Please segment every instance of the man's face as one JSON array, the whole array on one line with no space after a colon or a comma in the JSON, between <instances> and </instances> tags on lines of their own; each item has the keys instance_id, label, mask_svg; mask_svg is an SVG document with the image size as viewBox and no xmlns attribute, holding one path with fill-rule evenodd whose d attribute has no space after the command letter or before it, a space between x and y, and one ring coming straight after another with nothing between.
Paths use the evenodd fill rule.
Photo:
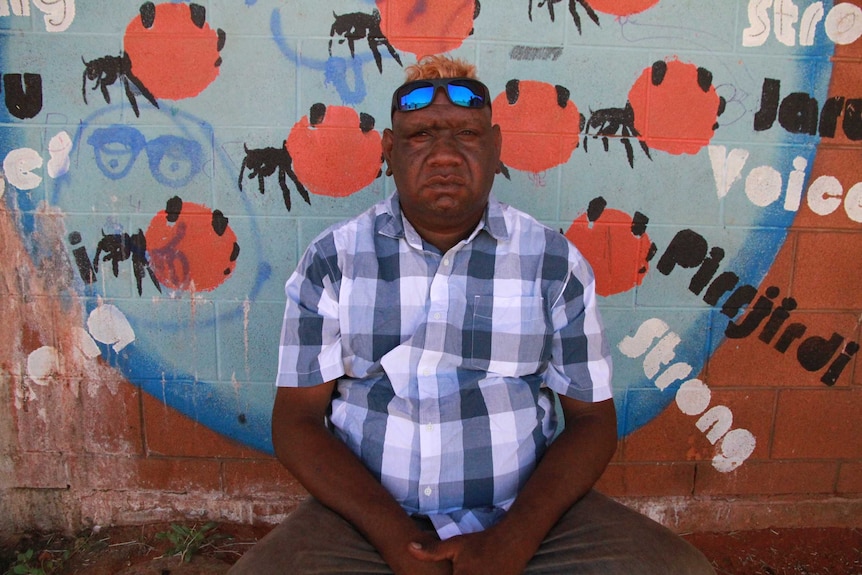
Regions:
<instances>
[{"instance_id":1,"label":"man's face","mask_svg":"<svg viewBox=\"0 0 862 575\"><path fill-rule=\"evenodd\" d=\"M491 124L490 108L473 109L454 106L439 89L434 100L429 107L407 112L396 112L393 117L393 127L383 132L383 154L397 186L402 211L418 232L451 233L462 231L465 236L470 233L484 212L495 174L499 167L502 138L499 126Z\"/></svg>"}]
</instances>

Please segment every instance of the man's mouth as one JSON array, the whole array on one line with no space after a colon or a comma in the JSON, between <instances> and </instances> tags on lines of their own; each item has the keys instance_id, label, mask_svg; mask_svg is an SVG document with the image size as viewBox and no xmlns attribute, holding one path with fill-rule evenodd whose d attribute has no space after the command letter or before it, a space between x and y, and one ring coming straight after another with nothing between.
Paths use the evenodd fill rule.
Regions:
<instances>
[{"instance_id":1,"label":"man's mouth","mask_svg":"<svg viewBox=\"0 0 862 575\"><path fill-rule=\"evenodd\" d=\"M447 188L461 186L465 185L463 179L457 176L451 175L439 175L430 177L425 184L430 187L438 187Z\"/></svg>"}]
</instances>

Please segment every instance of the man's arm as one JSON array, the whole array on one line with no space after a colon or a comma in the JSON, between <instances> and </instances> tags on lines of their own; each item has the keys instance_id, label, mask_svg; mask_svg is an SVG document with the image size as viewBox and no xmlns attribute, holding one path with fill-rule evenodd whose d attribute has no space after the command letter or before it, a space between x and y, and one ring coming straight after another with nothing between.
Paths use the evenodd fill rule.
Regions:
<instances>
[{"instance_id":1,"label":"man's arm","mask_svg":"<svg viewBox=\"0 0 862 575\"><path fill-rule=\"evenodd\" d=\"M594 403L588 403L560 396L561 405L565 418L565 428L549 448L508 512L499 523L484 531L439 542L412 544L409 550L419 559L434 560L448 559L452 561L454 575L487 573L496 575L521 573L555 523L577 501L591 489L603 472L616 449L617 440L615 407L612 399Z\"/></svg>"},{"instance_id":2,"label":"man's arm","mask_svg":"<svg viewBox=\"0 0 862 575\"><path fill-rule=\"evenodd\" d=\"M417 541L429 544L437 539L436 535L422 532L389 493L371 474L351 451L325 427L324 419L334 388L334 382L328 382L318 386L297 388L281 387L277 389L272 418L272 435L276 455L279 460L317 500L344 517L374 546L396 574L418 573L441 574L451 573L451 564L447 561L422 562L408 553L409 542Z\"/></svg>"}]
</instances>

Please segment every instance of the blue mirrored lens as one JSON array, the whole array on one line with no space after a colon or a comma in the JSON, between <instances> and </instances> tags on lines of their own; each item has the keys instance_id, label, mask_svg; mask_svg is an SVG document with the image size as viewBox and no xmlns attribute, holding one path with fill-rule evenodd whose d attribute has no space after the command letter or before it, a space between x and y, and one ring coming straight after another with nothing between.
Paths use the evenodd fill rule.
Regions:
<instances>
[{"instance_id":1,"label":"blue mirrored lens","mask_svg":"<svg viewBox=\"0 0 862 575\"><path fill-rule=\"evenodd\" d=\"M399 110L404 111L409 111L419 109L428 106L433 101L435 86L416 87L408 93L400 96L399 101Z\"/></svg>"},{"instance_id":2,"label":"blue mirrored lens","mask_svg":"<svg viewBox=\"0 0 862 575\"><path fill-rule=\"evenodd\" d=\"M484 99L482 95L475 92L468 86L448 84L447 89L450 101L455 105L463 107L480 108L484 106Z\"/></svg>"}]
</instances>

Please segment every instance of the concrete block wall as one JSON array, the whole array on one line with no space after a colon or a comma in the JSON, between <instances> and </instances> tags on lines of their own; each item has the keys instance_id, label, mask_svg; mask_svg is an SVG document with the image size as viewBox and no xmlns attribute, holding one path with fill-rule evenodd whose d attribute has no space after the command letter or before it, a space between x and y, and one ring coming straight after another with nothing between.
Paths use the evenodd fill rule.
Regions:
<instances>
[{"instance_id":1,"label":"concrete block wall","mask_svg":"<svg viewBox=\"0 0 862 575\"><path fill-rule=\"evenodd\" d=\"M494 96L494 118L503 128L505 174L495 182L496 195L565 233L594 264L614 360L620 447L598 487L678 530L726 530L774 526L862 526L861 353L862 279L862 2L791 0L479 0L393 0L140 2L136 0L0 0L0 318L0 531L205 518L251 523L277 523L306 493L272 457L268 428L285 281L307 243L328 224L352 215L393 192L392 181L381 174L380 134L387 125L390 91L403 80L403 68L425 53L447 52L474 62Z\"/></svg>"}]
</instances>

